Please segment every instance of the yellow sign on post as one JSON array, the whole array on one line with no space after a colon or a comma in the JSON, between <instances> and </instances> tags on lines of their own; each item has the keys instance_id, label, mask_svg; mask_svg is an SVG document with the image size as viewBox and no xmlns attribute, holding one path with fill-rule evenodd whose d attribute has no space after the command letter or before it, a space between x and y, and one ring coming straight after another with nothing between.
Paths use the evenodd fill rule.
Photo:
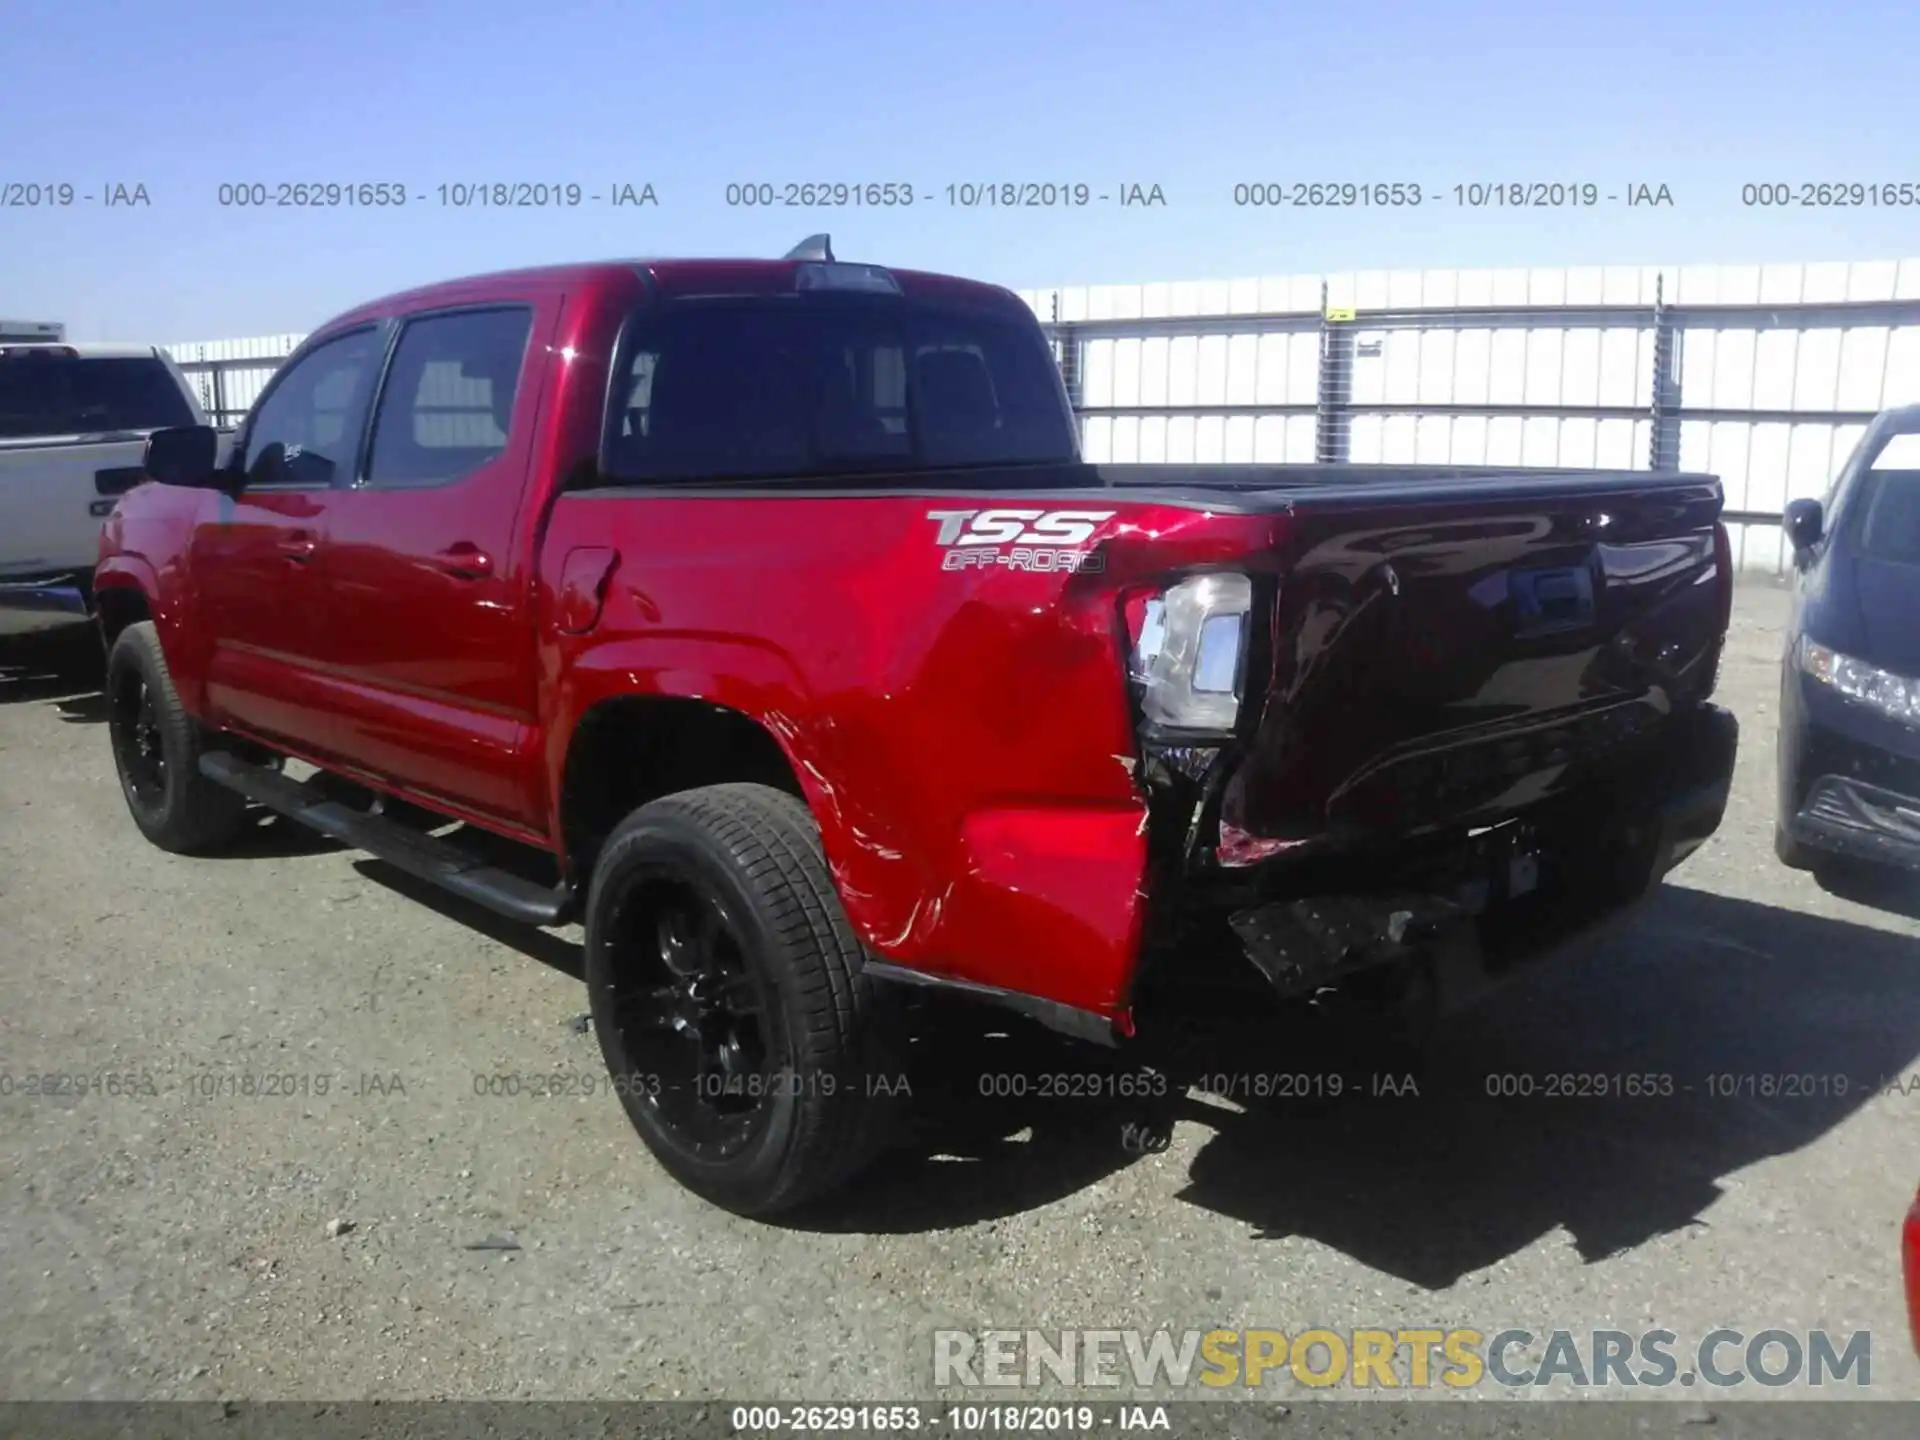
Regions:
<instances>
[{"instance_id":1,"label":"yellow sign on post","mask_svg":"<svg viewBox=\"0 0 1920 1440\"><path fill-rule=\"evenodd\" d=\"M1353 321L1356 317L1356 307L1346 306L1344 307L1328 307L1323 315L1326 320L1332 322L1344 322Z\"/></svg>"}]
</instances>

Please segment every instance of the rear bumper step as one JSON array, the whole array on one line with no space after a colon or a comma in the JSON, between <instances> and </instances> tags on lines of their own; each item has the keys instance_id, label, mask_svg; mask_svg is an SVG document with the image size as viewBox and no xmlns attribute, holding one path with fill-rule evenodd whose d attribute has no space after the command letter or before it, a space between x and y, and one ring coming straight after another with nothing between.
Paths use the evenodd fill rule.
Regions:
<instances>
[{"instance_id":1,"label":"rear bumper step","mask_svg":"<svg viewBox=\"0 0 1920 1440\"><path fill-rule=\"evenodd\" d=\"M570 923L577 894L571 887L549 887L488 865L458 846L376 813L359 810L330 798L315 787L225 753L213 752L201 755L198 767L208 778L273 811L354 848L361 849L412 876L431 883L508 918L533 925L550 926Z\"/></svg>"}]
</instances>

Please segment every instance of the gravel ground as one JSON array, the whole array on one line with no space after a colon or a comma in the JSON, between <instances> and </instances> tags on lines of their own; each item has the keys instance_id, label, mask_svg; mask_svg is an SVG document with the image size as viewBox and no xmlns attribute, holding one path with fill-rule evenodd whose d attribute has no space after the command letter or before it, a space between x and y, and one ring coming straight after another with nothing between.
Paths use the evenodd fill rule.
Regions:
<instances>
[{"instance_id":1,"label":"gravel ground","mask_svg":"<svg viewBox=\"0 0 1920 1440\"><path fill-rule=\"evenodd\" d=\"M476 1094L476 1075L600 1076L578 972L577 932L521 933L276 822L236 857L185 861L150 848L132 827L112 774L99 698L79 679L0 671L0 1066L15 1081L0 1103L0 1391L5 1398L900 1398L932 1395L932 1331L942 1328L1329 1326L1671 1329L1690 1342L1714 1328L1873 1331L1873 1396L1920 1397L1898 1296L1896 1233L1920 1169L1920 907L1890 895L1845 898L1775 864L1769 840L1781 592L1743 590L1721 690L1744 722L1740 774L1725 827L1603 951L1514 986L1448 1029L1419 1095L1279 1110L1186 1101L1164 1150L1124 1146L1125 1105L1057 1111L929 1103L920 1134L824 1216L775 1228L707 1208L664 1177L605 1091L543 1098ZM1491 1099L1486 1075L1567 1072L1672 1074L1668 1099ZM18 1077L48 1073L129 1076L136 1094L23 1095ZM1813 1095L1715 1097L1708 1075L1820 1076ZM1067 1049L1016 1045L1025 1066L1074 1064ZM247 1093L261 1076L291 1077L287 1095Z\"/></svg>"}]
</instances>

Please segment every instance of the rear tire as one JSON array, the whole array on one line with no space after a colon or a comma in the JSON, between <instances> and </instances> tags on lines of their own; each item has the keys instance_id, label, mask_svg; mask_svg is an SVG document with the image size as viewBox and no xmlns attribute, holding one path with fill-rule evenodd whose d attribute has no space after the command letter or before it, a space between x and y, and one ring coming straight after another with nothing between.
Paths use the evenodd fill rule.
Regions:
<instances>
[{"instance_id":1,"label":"rear tire","mask_svg":"<svg viewBox=\"0 0 1920 1440\"><path fill-rule=\"evenodd\" d=\"M105 690L108 707L108 727L120 785L136 825L152 844L177 854L205 853L233 842L246 826L246 799L205 777L198 768L199 757L207 747L207 732L185 709L172 682L153 622L143 621L128 626L117 639L107 659Z\"/></svg>"},{"instance_id":2,"label":"rear tire","mask_svg":"<svg viewBox=\"0 0 1920 1440\"><path fill-rule=\"evenodd\" d=\"M881 1149L895 1108L888 1093L901 1083L888 1067L894 1030L863 970L861 950L833 887L813 819L800 799L763 785L726 783L671 795L635 810L609 836L595 866L585 917L585 968L594 1027L617 1092L635 1128L665 1168L690 1190L735 1213L759 1217L790 1210L843 1184Z\"/></svg>"}]
</instances>

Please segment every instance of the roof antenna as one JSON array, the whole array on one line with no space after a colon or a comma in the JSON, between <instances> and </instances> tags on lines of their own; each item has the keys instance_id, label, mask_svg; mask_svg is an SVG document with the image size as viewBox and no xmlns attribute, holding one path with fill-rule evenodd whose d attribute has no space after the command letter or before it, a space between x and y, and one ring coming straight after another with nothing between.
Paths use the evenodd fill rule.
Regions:
<instances>
[{"instance_id":1,"label":"roof antenna","mask_svg":"<svg viewBox=\"0 0 1920 1440\"><path fill-rule=\"evenodd\" d=\"M829 234L819 233L808 237L782 257L787 260L834 262L834 257L831 251Z\"/></svg>"}]
</instances>

